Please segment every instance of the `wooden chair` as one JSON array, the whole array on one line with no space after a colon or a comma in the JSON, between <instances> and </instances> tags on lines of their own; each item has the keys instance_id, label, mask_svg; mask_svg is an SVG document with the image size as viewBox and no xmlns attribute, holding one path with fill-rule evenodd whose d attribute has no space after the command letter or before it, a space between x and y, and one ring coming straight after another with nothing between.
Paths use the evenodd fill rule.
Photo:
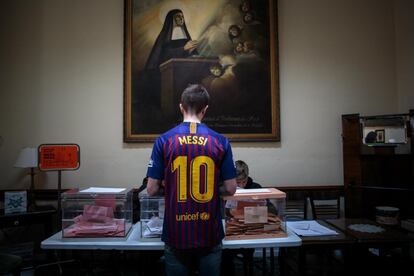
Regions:
<instances>
[{"instance_id":1,"label":"wooden chair","mask_svg":"<svg viewBox=\"0 0 414 276\"><path fill-rule=\"evenodd\" d=\"M314 219L335 219L340 218L340 196L317 198L313 196L309 197L312 213L313 220Z\"/></svg>"},{"instance_id":2,"label":"wooden chair","mask_svg":"<svg viewBox=\"0 0 414 276\"><path fill-rule=\"evenodd\" d=\"M285 216L285 220L288 221L306 220L307 218L308 213L307 202L308 195L307 191L301 190L292 190L290 191L286 191L286 200L285 213L284 211Z\"/></svg>"},{"instance_id":3,"label":"wooden chair","mask_svg":"<svg viewBox=\"0 0 414 276\"><path fill-rule=\"evenodd\" d=\"M286 202L285 215L285 219L286 221L305 220L307 216L307 198L305 198L301 200L287 200Z\"/></svg>"},{"instance_id":4,"label":"wooden chair","mask_svg":"<svg viewBox=\"0 0 414 276\"><path fill-rule=\"evenodd\" d=\"M281 264L281 274L290 275L334 275L344 273L343 255L342 252L338 252L337 247L326 244L322 237L322 246L317 241L315 244L311 241L299 248L285 248L281 250L281 257L279 260ZM308 214L312 214L312 219L319 219L340 218L340 202L341 192L335 191L312 190L307 192L302 200L287 200L286 205L286 221L293 220L304 220L308 219ZM307 199L309 199L310 210L308 207ZM310 240L313 238L307 238Z\"/></svg>"}]
</instances>

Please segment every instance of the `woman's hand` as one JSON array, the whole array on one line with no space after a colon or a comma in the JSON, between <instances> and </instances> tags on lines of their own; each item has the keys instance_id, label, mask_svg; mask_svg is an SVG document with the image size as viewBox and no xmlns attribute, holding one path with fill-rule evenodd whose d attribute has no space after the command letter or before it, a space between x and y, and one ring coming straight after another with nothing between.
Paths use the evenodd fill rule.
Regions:
<instances>
[{"instance_id":1,"label":"woman's hand","mask_svg":"<svg viewBox=\"0 0 414 276\"><path fill-rule=\"evenodd\" d=\"M189 52L190 54L196 49L198 45L198 41L194 40L191 40L187 42L184 46L184 50Z\"/></svg>"}]
</instances>

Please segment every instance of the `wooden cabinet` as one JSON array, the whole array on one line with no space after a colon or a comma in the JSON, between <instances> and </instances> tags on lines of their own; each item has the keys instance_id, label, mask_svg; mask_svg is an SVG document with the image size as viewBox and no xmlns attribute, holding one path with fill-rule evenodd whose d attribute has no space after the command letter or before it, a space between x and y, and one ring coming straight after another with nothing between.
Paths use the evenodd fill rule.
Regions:
<instances>
[{"instance_id":1,"label":"wooden cabinet","mask_svg":"<svg viewBox=\"0 0 414 276\"><path fill-rule=\"evenodd\" d=\"M343 160L345 199L345 209L347 217L375 217L375 206L394 206L400 208L401 218L414 217L414 152L414 109L407 114L397 114L374 116L361 116L357 114L342 115Z\"/></svg>"}]
</instances>

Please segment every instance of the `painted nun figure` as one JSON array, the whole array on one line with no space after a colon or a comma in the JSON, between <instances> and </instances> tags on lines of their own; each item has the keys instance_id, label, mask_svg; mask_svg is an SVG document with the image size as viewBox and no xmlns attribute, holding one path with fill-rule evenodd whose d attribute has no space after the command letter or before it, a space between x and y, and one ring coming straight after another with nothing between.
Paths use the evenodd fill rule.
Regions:
<instances>
[{"instance_id":1,"label":"painted nun figure","mask_svg":"<svg viewBox=\"0 0 414 276\"><path fill-rule=\"evenodd\" d=\"M193 55L197 55L197 41L192 40L185 23L182 11L178 9L175 9L168 12L165 19L163 27L154 44L147 61L145 68L147 70L159 69L160 64L172 58L185 58Z\"/></svg>"}]
</instances>

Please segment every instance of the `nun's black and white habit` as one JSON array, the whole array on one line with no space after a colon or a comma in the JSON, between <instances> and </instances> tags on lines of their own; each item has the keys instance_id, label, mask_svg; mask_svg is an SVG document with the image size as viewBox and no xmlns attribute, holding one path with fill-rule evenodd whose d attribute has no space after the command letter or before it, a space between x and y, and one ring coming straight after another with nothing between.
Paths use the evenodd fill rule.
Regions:
<instances>
[{"instance_id":1,"label":"nun's black and white habit","mask_svg":"<svg viewBox=\"0 0 414 276\"><path fill-rule=\"evenodd\" d=\"M197 51L195 50L190 53L184 50L184 46L188 41L192 40L186 26L185 21L182 26L177 26L174 22L174 16L178 13L182 13L182 11L178 9L175 9L168 12L165 19L163 27L154 44L146 63L145 69L150 70L159 69L160 64L172 58L183 58L187 57L191 55L196 55Z\"/></svg>"}]
</instances>

